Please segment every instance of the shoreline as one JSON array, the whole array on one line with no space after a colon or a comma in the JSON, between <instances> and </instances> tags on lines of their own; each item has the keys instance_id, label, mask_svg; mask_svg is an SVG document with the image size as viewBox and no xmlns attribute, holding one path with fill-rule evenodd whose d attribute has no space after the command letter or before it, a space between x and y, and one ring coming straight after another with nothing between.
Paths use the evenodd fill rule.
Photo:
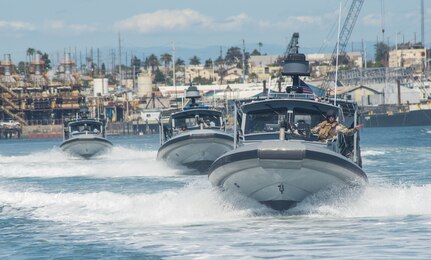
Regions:
<instances>
[{"instance_id":1,"label":"shoreline","mask_svg":"<svg viewBox=\"0 0 431 260\"><path fill-rule=\"evenodd\" d=\"M5 139L32 139L63 138L63 124L58 124L56 125L29 125L21 126L20 134L14 134L9 138L2 138ZM158 130L159 126L155 125L136 124L125 122L119 122L113 123L111 122L106 130L106 136L117 136L140 135L147 135L158 134Z\"/></svg>"}]
</instances>

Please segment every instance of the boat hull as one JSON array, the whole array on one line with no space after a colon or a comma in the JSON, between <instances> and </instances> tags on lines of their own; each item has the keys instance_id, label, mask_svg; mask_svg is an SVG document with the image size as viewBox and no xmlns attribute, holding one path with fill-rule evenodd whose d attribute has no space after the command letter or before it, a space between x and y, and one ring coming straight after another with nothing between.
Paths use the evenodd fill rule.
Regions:
<instances>
[{"instance_id":1,"label":"boat hull","mask_svg":"<svg viewBox=\"0 0 431 260\"><path fill-rule=\"evenodd\" d=\"M163 144L158 151L157 159L166 161L170 166L177 167L186 167L195 171L200 174L206 174L209 167L219 156L233 149L233 137L230 135L223 132L212 130L194 130L175 136Z\"/></svg>"},{"instance_id":2,"label":"boat hull","mask_svg":"<svg viewBox=\"0 0 431 260\"><path fill-rule=\"evenodd\" d=\"M106 153L112 149L113 145L112 143L103 137L87 135L83 135L78 137L73 137L69 139L64 141L60 146L62 150L72 155L76 156L80 156L87 159L96 156Z\"/></svg>"},{"instance_id":3,"label":"boat hull","mask_svg":"<svg viewBox=\"0 0 431 260\"><path fill-rule=\"evenodd\" d=\"M233 190L278 210L285 210L293 207L307 197L325 189L341 185L357 185L367 182L367 177L361 168L346 158L325 148L323 144L309 144L305 142L290 140L292 141L267 141L246 145L224 155L219 158L214 162L209 171L209 179L212 185L221 187L226 190Z\"/></svg>"},{"instance_id":4,"label":"boat hull","mask_svg":"<svg viewBox=\"0 0 431 260\"><path fill-rule=\"evenodd\" d=\"M421 110L414 110L406 112L402 112L390 114L381 114L365 115L362 120L366 128L367 127L393 127L414 126L431 125L431 109L423 109Z\"/></svg>"}]
</instances>

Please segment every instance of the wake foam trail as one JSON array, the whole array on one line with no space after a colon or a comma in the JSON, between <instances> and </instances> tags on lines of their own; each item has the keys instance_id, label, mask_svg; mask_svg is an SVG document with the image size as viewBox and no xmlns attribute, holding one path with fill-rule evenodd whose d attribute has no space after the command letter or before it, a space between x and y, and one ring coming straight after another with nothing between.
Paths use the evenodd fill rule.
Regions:
<instances>
[{"instance_id":1,"label":"wake foam trail","mask_svg":"<svg viewBox=\"0 0 431 260\"><path fill-rule=\"evenodd\" d=\"M385 151L377 150L363 150L361 153L361 155L366 157L380 155L384 155L386 152Z\"/></svg>"},{"instance_id":2,"label":"wake foam trail","mask_svg":"<svg viewBox=\"0 0 431 260\"><path fill-rule=\"evenodd\" d=\"M181 189L165 191L159 193L128 195L109 192L82 193L65 193L17 192L0 187L0 204L3 205L0 215L30 217L35 219L68 223L72 224L89 223L99 224L114 223L127 226L135 226L165 224L171 225L182 224L192 224L235 220L246 217L255 215L257 211L270 211L258 203L244 198L232 197L226 198L224 193L210 187L208 183L193 182Z\"/></svg>"},{"instance_id":3,"label":"wake foam trail","mask_svg":"<svg viewBox=\"0 0 431 260\"><path fill-rule=\"evenodd\" d=\"M163 162L156 161L156 151L134 150L122 147L115 147L110 153L88 160L82 158L70 156L57 148L47 151L34 153L22 156L12 156L0 157L0 177L18 178L23 177L40 177L44 178L63 177L85 176L97 178L112 177L155 176L174 176L179 171L168 168Z\"/></svg>"},{"instance_id":4,"label":"wake foam trail","mask_svg":"<svg viewBox=\"0 0 431 260\"><path fill-rule=\"evenodd\" d=\"M393 185L385 184L387 185L371 186L364 187L363 191L350 189L340 190L333 190L328 193L324 193L311 197L304 201L296 208L292 209L291 213L304 213L312 215L331 216L344 218L357 217L387 217L413 215L431 215L431 188L431 184L421 186Z\"/></svg>"},{"instance_id":5,"label":"wake foam trail","mask_svg":"<svg viewBox=\"0 0 431 260\"><path fill-rule=\"evenodd\" d=\"M20 164L28 163L26 164L43 163L57 163L55 162L61 163L72 158L62 151L57 147L55 147L49 150L36 152L30 154L17 156L4 156L0 155L0 160L1 164Z\"/></svg>"}]
</instances>

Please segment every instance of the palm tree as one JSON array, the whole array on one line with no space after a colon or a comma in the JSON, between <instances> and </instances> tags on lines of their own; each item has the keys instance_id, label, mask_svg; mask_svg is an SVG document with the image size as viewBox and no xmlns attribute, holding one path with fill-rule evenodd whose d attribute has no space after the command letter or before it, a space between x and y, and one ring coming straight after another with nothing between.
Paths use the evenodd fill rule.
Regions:
<instances>
[{"instance_id":1,"label":"palm tree","mask_svg":"<svg viewBox=\"0 0 431 260\"><path fill-rule=\"evenodd\" d=\"M105 63L102 63L101 68L101 74L104 75L106 74L106 68Z\"/></svg>"},{"instance_id":2,"label":"palm tree","mask_svg":"<svg viewBox=\"0 0 431 260\"><path fill-rule=\"evenodd\" d=\"M254 49L252 53L249 55L254 56L259 56L262 54L256 49Z\"/></svg>"},{"instance_id":3,"label":"palm tree","mask_svg":"<svg viewBox=\"0 0 431 260\"><path fill-rule=\"evenodd\" d=\"M215 61L215 65L220 66L222 66L224 64L224 60L220 55Z\"/></svg>"},{"instance_id":4,"label":"palm tree","mask_svg":"<svg viewBox=\"0 0 431 260\"><path fill-rule=\"evenodd\" d=\"M178 72L182 72L182 74L181 79L182 77L185 82L184 71L185 71L184 67L185 65L185 61L180 58L177 58L176 62L175 60L175 71ZM177 78L177 80L181 80L179 79ZM184 85L185 83L184 81Z\"/></svg>"},{"instance_id":5,"label":"palm tree","mask_svg":"<svg viewBox=\"0 0 431 260\"><path fill-rule=\"evenodd\" d=\"M37 51L33 48L28 48L26 52L26 53L29 58L29 62L30 62L32 61L34 56L36 52Z\"/></svg>"},{"instance_id":6,"label":"palm tree","mask_svg":"<svg viewBox=\"0 0 431 260\"><path fill-rule=\"evenodd\" d=\"M261 42L258 43L259 49L259 53L261 53L261 48L263 45L263 43Z\"/></svg>"},{"instance_id":7,"label":"palm tree","mask_svg":"<svg viewBox=\"0 0 431 260\"><path fill-rule=\"evenodd\" d=\"M164 63L165 70L166 72L169 66L172 61L172 55L168 53L165 53L160 56L160 60Z\"/></svg>"},{"instance_id":8,"label":"palm tree","mask_svg":"<svg viewBox=\"0 0 431 260\"><path fill-rule=\"evenodd\" d=\"M207 59L205 62L205 66L204 64L205 68L213 68L213 62L211 58Z\"/></svg>"},{"instance_id":9,"label":"palm tree","mask_svg":"<svg viewBox=\"0 0 431 260\"><path fill-rule=\"evenodd\" d=\"M175 63L176 69L177 71L177 68L181 68L180 67L185 65L185 61L180 58L178 58Z\"/></svg>"},{"instance_id":10,"label":"palm tree","mask_svg":"<svg viewBox=\"0 0 431 260\"><path fill-rule=\"evenodd\" d=\"M136 76L139 72L141 65L141 60L135 56L133 56L131 60L131 66L132 70L134 70L135 75L133 76Z\"/></svg>"},{"instance_id":11,"label":"palm tree","mask_svg":"<svg viewBox=\"0 0 431 260\"><path fill-rule=\"evenodd\" d=\"M228 49L225 58L225 63L228 65L236 65L241 63L243 53L239 47L232 47Z\"/></svg>"},{"instance_id":12,"label":"palm tree","mask_svg":"<svg viewBox=\"0 0 431 260\"><path fill-rule=\"evenodd\" d=\"M200 60L197 56L193 56L190 60L190 65L200 65L201 63L200 64Z\"/></svg>"},{"instance_id":13,"label":"palm tree","mask_svg":"<svg viewBox=\"0 0 431 260\"><path fill-rule=\"evenodd\" d=\"M42 55L41 53L41 58L44 63L44 69L46 70L50 70L51 68L51 60L49 59L49 55L47 53L43 53Z\"/></svg>"},{"instance_id":14,"label":"palm tree","mask_svg":"<svg viewBox=\"0 0 431 260\"><path fill-rule=\"evenodd\" d=\"M148 61L150 68L151 66L151 71L154 72L156 67L160 66L159 65L159 62L157 56L153 54L152 54L148 57Z\"/></svg>"}]
</instances>

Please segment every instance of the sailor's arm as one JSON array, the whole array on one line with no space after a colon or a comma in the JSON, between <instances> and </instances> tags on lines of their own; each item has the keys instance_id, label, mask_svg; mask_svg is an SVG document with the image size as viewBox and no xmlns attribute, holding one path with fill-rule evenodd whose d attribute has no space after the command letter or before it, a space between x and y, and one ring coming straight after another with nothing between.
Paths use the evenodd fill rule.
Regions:
<instances>
[{"instance_id":1,"label":"sailor's arm","mask_svg":"<svg viewBox=\"0 0 431 260\"><path fill-rule=\"evenodd\" d=\"M363 126L364 125L360 124L353 128L348 128L341 124L338 124L336 128L336 131L344 134L350 136L350 135L354 135L359 129L363 128Z\"/></svg>"}]
</instances>

